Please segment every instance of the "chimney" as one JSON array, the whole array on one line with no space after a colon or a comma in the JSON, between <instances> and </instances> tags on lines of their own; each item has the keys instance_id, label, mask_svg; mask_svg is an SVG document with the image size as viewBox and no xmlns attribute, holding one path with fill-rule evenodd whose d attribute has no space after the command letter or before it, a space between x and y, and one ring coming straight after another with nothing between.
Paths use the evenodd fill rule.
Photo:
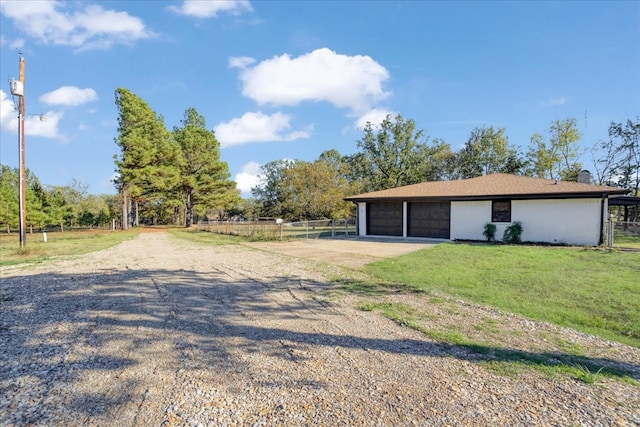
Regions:
<instances>
[{"instance_id":1,"label":"chimney","mask_svg":"<svg viewBox=\"0 0 640 427\"><path fill-rule=\"evenodd\" d=\"M590 184L594 183L592 181L592 176L589 170L583 170L579 172L578 179L578 183Z\"/></svg>"}]
</instances>

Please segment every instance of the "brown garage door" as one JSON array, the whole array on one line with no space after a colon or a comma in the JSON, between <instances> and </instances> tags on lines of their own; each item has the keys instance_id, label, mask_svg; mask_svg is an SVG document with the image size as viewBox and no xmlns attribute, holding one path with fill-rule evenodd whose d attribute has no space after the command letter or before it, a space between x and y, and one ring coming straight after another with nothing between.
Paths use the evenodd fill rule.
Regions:
<instances>
[{"instance_id":1,"label":"brown garage door","mask_svg":"<svg viewBox=\"0 0 640 427\"><path fill-rule=\"evenodd\" d=\"M401 202L378 202L367 204L367 235L399 236L403 236L403 211Z\"/></svg>"},{"instance_id":2,"label":"brown garage door","mask_svg":"<svg viewBox=\"0 0 640 427\"><path fill-rule=\"evenodd\" d=\"M414 237L424 237L450 239L450 202L415 202L408 205L408 235Z\"/></svg>"}]
</instances>

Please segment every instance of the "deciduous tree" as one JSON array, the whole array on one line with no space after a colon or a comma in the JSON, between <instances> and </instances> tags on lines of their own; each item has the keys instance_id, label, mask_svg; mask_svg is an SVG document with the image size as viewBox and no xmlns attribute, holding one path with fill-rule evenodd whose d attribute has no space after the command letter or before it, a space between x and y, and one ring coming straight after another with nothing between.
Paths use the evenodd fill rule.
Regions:
<instances>
[{"instance_id":1,"label":"deciduous tree","mask_svg":"<svg viewBox=\"0 0 640 427\"><path fill-rule=\"evenodd\" d=\"M351 188L346 176L347 165L343 163L342 158L337 151L333 150L322 154L320 158L312 162L283 160L268 163L262 167L259 177L259 185L253 188L252 192L261 209L261 216L281 218L291 220L338 219L354 216L352 203L344 201L345 197L352 193Z\"/></svg>"},{"instance_id":2,"label":"deciduous tree","mask_svg":"<svg viewBox=\"0 0 640 427\"><path fill-rule=\"evenodd\" d=\"M579 160L581 154L578 145L581 135L574 118L562 120L555 120L549 128L549 138L547 142L542 134L537 133L532 136L527 156L529 164L528 174L542 178L555 179L562 179L566 181L577 181L578 175L582 167Z\"/></svg>"},{"instance_id":3,"label":"deciduous tree","mask_svg":"<svg viewBox=\"0 0 640 427\"><path fill-rule=\"evenodd\" d=\"M441 139L435 138L430 145L424 148L423 164L425 168L425 181L444 181L458 178L457 171L457 158L456 153L452 151L450 145Z\"/></svg>"},{"instance_id":4,"label":"deciduous tree","mask_svg":"<svg viewBox=\"0 0 640 427\"><path fill-rule=\"evenodd\" d=\"M290 218L294 212L293 203L293 195L290 188L285 185L285 174L288 169L292 167L295 161L287 159L280 159L265 164L260 167L258 178L258 184L250 190L261 208L261 217L284 218Z\"/></svg>"},{"instance_id":5,"label":"deciduous tree","mask_svg":"<svg viewBox=\"0 0 640 427\"><path fill-rule=\"evenodd\" d=\"M309 220L330 218L335 219L353 216L351 211L352 203L342 200L348 195L349 185L341 170L341 164L329 161L325 157L312 162L297 162L285 172L285 179L291 192L295 197L295 219L305 219Z\"/></svg>"},{"instance_id":6,"label":"deciduous tree","mask_svg":"<svg viewBox=\"0 0 640 427\"><path fill-rule=\"evenodd\" d=\"M370 186L367 190L372 191L396 187L423 181L425 177L420 173L425 170L420 167L423 160L421 148L426 144L426 139L422 130L417 130L415 121L411 119L405 120L399 113L393 120L389 114L378 127L369 122L365 125L363 138L356 143L362 151L368 173Z\"/></svg>"},{"instance_id":7,"label":"deciduous tree","mask_svg":"<svg viewBox=\"0 0 640 427\"><path fill-rule=\"evenodd\" d=\"M619 175L618 184L622 187L629 188L635 196L639 194L640 180L640 118L637 118L635 122L629 119L625 124L612 122L609 128L609 135L612 140L617 141L615 145L617 154L616 170Z\"/></svg>"},{"instance_id":8,"label":"deciduous tree","mask_svg":"<svg viewBox=\"0 0 640 427\"><path fill-rule=\"evenodd\" d=\"M518 173L524 164L517 150L509 146L507 137L505 134L505 129L501 128L496 130L492 127L486 127L476 128L472 130L469 140L460 150L457 157L459 172L459 178L463 179L476 177L494 173Z\"/></svg>"},{"instance_id":9,"label":"deciduous tree","mask_svg":"<svg viewBox=\"0 0 640 427\"><path fill-rule=\"evenodd\" d=\"M611 138L607 141L601 141L595 146L591 148L592 159L595 171L595 183L601 185L614 186L618 185L617 169L619 160L619 152L612 139Z\"/></svg>"}]
</instances>

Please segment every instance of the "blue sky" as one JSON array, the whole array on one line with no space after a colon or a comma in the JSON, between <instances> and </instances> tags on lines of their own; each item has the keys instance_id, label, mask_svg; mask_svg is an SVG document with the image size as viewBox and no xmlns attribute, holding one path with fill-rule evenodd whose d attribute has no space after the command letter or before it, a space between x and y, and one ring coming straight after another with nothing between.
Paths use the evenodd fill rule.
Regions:
<instances>
[{"instance_id":1,"label":"blue sky","mask_svg":"<svg viewBox=\"0 0 640 427\"><path fill-rule=\"evenodd\" d=\"M354 153L365 121L378 122L388 113L413 119L432 138L442 138L457 151L477 126L505 127L510 143L526 148L533 133L546 133L553 120L575 117L583 134L581 163L589 169L593 156L586 149L607 138L608 123L640 117L640 2L557 1L553 2L317 1L90 1L3 0L0 4L0 161L17 167L17 116L7 80L18 77L19 50L25 58L26 164L47 185L68 185L74 178L89 186L90 194L116 193L113 184L117 111L114 101L115 88L125 87L145 100L155 112L164 116L168 129L178 125L186 108L193 107L205 117L208 129L214 129L222 147L221 153L244 196L248 196L259 166L277 159L315 160L323 150L336 149L342 154Z\"/></svg>"}]
</instances>

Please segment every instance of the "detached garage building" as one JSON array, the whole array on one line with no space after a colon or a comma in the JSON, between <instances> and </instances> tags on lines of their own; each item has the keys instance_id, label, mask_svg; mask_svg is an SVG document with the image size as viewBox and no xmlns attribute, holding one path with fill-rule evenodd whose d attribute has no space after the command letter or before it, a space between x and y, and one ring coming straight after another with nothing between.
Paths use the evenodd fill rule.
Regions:
<instances>
[{"instance_id":1,"label":"detached garage building","mask_svg":"<svg viewBox=\"0 0 640 427\"><path fill-rule=\"evenodd\" d=\"M626 194L629 190L583 183L567 182L504 174L492 174L464 180L428 182L358 195L345 198L357 204L358 235L365 236L421 237L456 240L484 240L483 232L485 223L494 223L497 227L496 237L500 238L507 227L517 220L523 224L522 241L590 245L600 245L604 222L606 218L608 198L615 195Z\"/></svg>"}]
</instances>

